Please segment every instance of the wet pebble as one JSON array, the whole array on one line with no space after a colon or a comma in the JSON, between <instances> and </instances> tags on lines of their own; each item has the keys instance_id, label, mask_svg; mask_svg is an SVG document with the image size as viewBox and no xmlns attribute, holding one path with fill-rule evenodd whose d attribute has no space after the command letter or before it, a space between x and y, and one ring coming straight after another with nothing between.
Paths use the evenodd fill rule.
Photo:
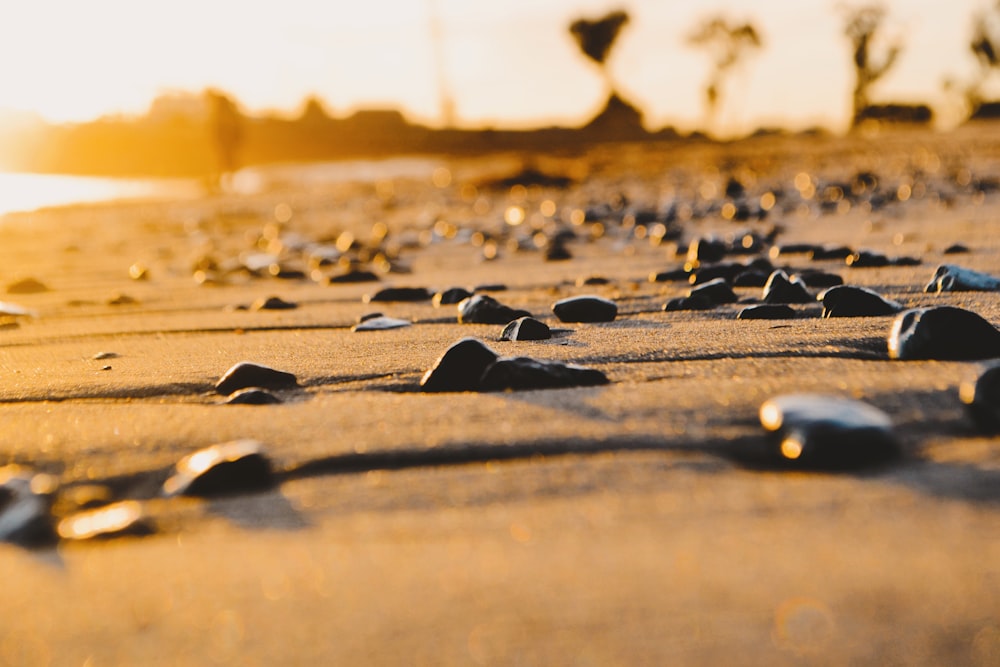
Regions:
<instances>
[{"instance_id":1,"label":"wet pebble","mask_svg":"<svg viewBox=\"0 0 1000 667\"><path fill-rule=\"evenodd\" d=\"M215 386L216 392L223 395L228 395L240 389L252 387L271 389L284 389L298 386L295 375L266 366L250 362L240 362L231 367L217 382Z\"/></svg>"},{"instance_id":2,"label":"wet pebble","mask_svg":"<svg viewBox=\"0 0 1000 667\"><path fill-rule=\"evenodd\" d=\"M381 279L372 271L360 269L352 269L342 273L329 276L324 280L328 284L348 284L372 282L377 282Z\"/></svg>"},{"instance_id":3,"label":"wet pebble","mask_svg":"<svg viewBox=\"0 0 1000 667\"><path fill-rule=\"evenodd\" d=\"M481 378L480 387L482 391L523 390L561 388L604 385L610 383L605 374L598 370L560 362L539 360L526 357L500 358L488 367Z\"/></svg>"},{"instance_id":4,"label":"wet pebble","mask_svg":"<svg viewBox=\"0 0 1000 667\"><path fill-rule=\"evenodd\" d=\"M364 298L365 302L418 302L431 300L434 294L425 288L419 287L390 287L381 290L372 295L366 295Z\"/></svg>"},{"instance_id":5,"label":"wet pebble","mask_svg":"<svg viewBox=\"0 0 1000 667\"><path fill-rule=\"evenodd\" d=\"M694 287L688 292L687 297L693 299L703 299L715 305L734 303L739 299L724 278L717 278Z\"/></svg>"},{"instance_id":6,"label":"wet pebble","mask_svg":"<svg viewBox=\"0 0 1000 667\"><path fill-rule=\"evenodd\" d=\"M177 463L174 474L164 483L162 490L165 496L183 495L207 497L264 490L274 486L275 480L270 459L266 456L262 444L254 440L244 439L213 445L186 456Z\"/></svg>"},{"instance_id":7,"label":"wet pebble","mask_svg":"<svg viewBox=\"0 0 1000 667\"><path fill-rule=\"evenodd\" d=\"M412 321L384 316L369 318L353 326L352 331L357 332L387 330L402 328L407 327L412 325Z\"/></svg>"},{"instance_id":8,"label":"wet pebble","mask_svg":"<svg viewBox=\"0 0 1000 667\"><path fill-rule=\"evenodd\" d=\"M810 288L828 288L844 284L843 278L837 274L818 271L804 271L804 272L792 274L789 279L793 281L797 279Z\"/></svg>"},{"instance_id":9,"label":"wet pebble","mask_svg":"<svg viewBox=\"0 0 1000 667\"><path fill-rule=\"evenodd\" d=\"M928 293L933 293L967 291L1000 291L1000 279L989 274L972 270L954 265L945 264L938 266L929 284L923 290Z\"/></svg>"},{"instance_id":10,"label":"wet pebble","mask_svg":"<svg viewBox=\"0 0 1000 667\"><path fill-rule=\"evenodd\" d=\"M420 383L421 390L425 392L453 392L474 391L478 389L480 380L487 367L496 361L499 355L476 338L464 338L451 346L445 352L423 376Z\"/></svg>"},{"instance_id":11,"label":"wet pebble","mask_svg":"<svg viewBox=\"0 0 1000 667\"><path fill-rule=\"evenodd\" d=\"M266 310L285 310L294 309L298 307L296 303L283 300L282 298L274 296L256 299L251 305L251 310L257 311Z\"/></svg>"},{"instance_id":12,"label":"wet pebble","mask_svg":"<svg viewBox=\"0 0 1000 667\"><path fill-rule=\"evenodd\" d=\"M616 320L618 308L614 301L593 295L585 295L562 299L554 303L552 307L553 312L562 322L573 323L609 322Z\"/></svg>"},{"instance_id":13,"label":"wet pebble","mask_svg":"<svg viewBox=\"0 0 1000 667\"><path fill-rule=\"evenodd\" d=\"M903 308L902 304L885 298L872 290L862 287L840 285L825 290L816 298L823 303L822 318L851 317L867 317L891 315L900 312Z\"/></svg>"},{"instance_id":14,"label":"wet pebble","mask_svg":"<svg viewBox=\"0 0 1000 667\"><path fill-rule=\"evenodd\" d=\"M648 282L688 282L692 275L691 272L684 268L680 268L659 272L651 273L648 277Z\"/></svg>"},{"instance_id":15,"label":"wet pebble","mask_svg":"<svg viewBox=\"0 0 1000 667\"><path fill-rule=\"evenodd\" d=\"M694 263L709 263L721 261L724 258L729 247L727 243L723 240L711 237L696 238L689 244L687 252L687 261Z\"/></svg>"},{"instance_id":16,"label":"wet pebble","mask_svg":"<svg viewBox=\"0 0 1000 667\"><path fill-rule=\"evenodd\" d=\"M148 535L154 532L151 521L145 514L142 504L137 501L121 501L97 508L75 513L60 521L57 528L59 537L66 540L106 539L132 535Z\"/></svg>"},{"instance_id":17,"label":"wet pebble","mask_svg":"<svg viewBox=\"0 0 1000 667\"><path fill-rule=\"evenodd\" d=\"M982 430L990 432L1000 431L1000 365L995 365L985 369L973 381L965 381L960 384L959 393L961 400L976 423Z\"/></svg>"},{"instance_id":18,"label":"wet pebble","mask_svg":"<svg viewBox=\"0 0 1000 667\"><path fill-rule=\"evenodd\" d=\"M444 305L454 305L459 303L465 299L473 296L473 293L461 287L454 287L435 294L432 301L434 306L437 307Z\"/></svg>"},{"instance_id":19,"label":"wet pebble","mask_svg":"<svg viewBox=\"0 0 1000 667\"><path fill-rule=\"evenodd\" d=\"M521 317L532 316L529 312L512 308L501 303L492 297L484 294L477 294L464 300L457 305L459 323L490 324L506 324Z\"/></svg>"},{"instance_id":20,"label":"wet pebble","mask_svg":"<svg viewBox=\"0 0 1000 667\"><path fill-rule=\"evenodd\" d=\"M679 311L694 311L711 310L715 308L716 304L703 295L694 295L696 296L676 297L666 302L662 308L664 312Z\"/></svg>"},{"instance_id":21,"label":"wet pebble","mask_svg":"<svg viewBox=\"0 0 1000 667\"><path fill-rule=\"evenodd\" d=\"M963 244L957 243L949 246L943 250L943 254L949 255L956 254L966 254L970 252L969 248Z\"/></svg>"},{"instance_id":22,"label":"wet pebble","mask_svg":"<svg viewBox=\"0 0 1000 667\"><path fill-rule=\"evenodd\" d=\"M797 279L790 279L784 271L779 269L772 273L763 289L762 299L765 303L774 304L807 303L813 302L814 299L802 281Z\"/></svg>"},{"instance_id":23,"label":"wet pebble","mask_svg":"<svg viewBox=\"0 0 1000 667\"><path fill-rule=\"evenodd\" d=\"M284 402L279 398L265 389L258 387L249 387L235 391L228 396L224 403L228 405L257 405L280 404Z\"/></svg>"},{"instance_id":24,"label":"wet pebble","mask_svg":"<svg viewBox=\"0 0 1000 667\"><path fill-rule=\"evenodd\" d=\"M1000 332L989 322L974 312L951 306L909 309L896 316L890 331L888 341L889 356L893 359L906 360L930 359L941 360L974 360L1000 357Z\"/></svg>"},{"instance_id":25,"label":"wet pebble","mask_svg":"<svg viewBox=\"0 0 1000 667\"><path fill-rule=\"evenodd\" d=\"M551 330L545 323L530 317L522 317L507 324L501 335L500 340L509 341L533 341L550 339L552 335Z\"/></svg>"},{"instance_id":26,"label":"wet pebble","mask_svg":"<svg viewBox=\"0 0 1000 667\"><path fill-rule=\"evenodd\" d=\"M899 447L893 432L891 419L884 412L864 402L833 395L813 394L786 394L764 401L760 409L760 420L765 430L773 434L776 449L773 453L774 459L796 468L819 469L854 469L885 462L899 456Z\"/></svg>"},{"instance_id":27,"label":"wet pebble","mask_svg":"<svg viewBox=\"0 0 1000 667\"><path fill-rule=\"evenodd\" d=\"M762 304L758 305L753 305L742 309L737 315L737 319L746 320L775 320L794 319L796 315L794 310L790 306L783 304Z\"/></svg>"},{"instance_id":28,"label":"wet pebble","mask_svg":"<svg viewBox=\"0 0 1000 667\"><path fill-rule=\"evenodd\" d=\"M54 537L51 509L58 484L56 479L50 475L34 472L16 465L10 465L0 468L0 541L12 542L26 546L38 546L52 541Z\"/></svg>"}]
</instances>

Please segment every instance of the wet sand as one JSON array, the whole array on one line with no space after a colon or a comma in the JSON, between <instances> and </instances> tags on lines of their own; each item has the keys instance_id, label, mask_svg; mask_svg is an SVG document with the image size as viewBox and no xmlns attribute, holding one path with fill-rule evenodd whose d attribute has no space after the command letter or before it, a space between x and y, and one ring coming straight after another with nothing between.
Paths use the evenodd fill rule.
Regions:
<instances>
[{"instance_id":1,"label":"wet sand","mask_svg":"<svg viewBox=\"0 0 1000 667\"><path fill-rule=\"evenodd\" d=\"M0 341L1 458L57 475L64 487L103 483L116 498L142 499L156 531L151 534L30 549L0 544L7 602L0 613L0 663L25 665L354 664L995 664L1000 658L1000 440L976 430L958 399L958 385L984 366L978 362L890 362L884 343L893 317L819 319L820 304L799 306L793 321L737 321L738 303L705 311L661 312L662 304L690 286L647 281L647 275L682 265L676 248L703 234L782 228L776 243L834 243L921 259L920 265L858 268L793 255L772 260L782 266L829 270L909 306L956 304L1000 325L998 293L925 294L922 289L941 262L1000 275L1000 196L988 184L1000 175L1000 145L989 132L964 130L953 135L898 135L866 141L818 138L762 139L730 146L607 147L581 156L534 156L532 166L578 179L570 188L489 189L484 182L521 166L514 157L449 163L434 183L401 179L391 183L279 188L253 196L81 208L11 216L2 221L2 284L31 276L50 288L42 293L2 295L38 316L3 318ZM756 411L771 395L815 390L862 399L891 415L904 455L887 466L842 473L796 472L761 463L767 445ZM500 238L497 259L485 262L471 232L522 235L546 199L562 212L625 197L637 204L721 202L730 173L744 183L752 200L780 186L786 193L764 221L734 222L713 211L677 225L682 237L655 244L616 222L576 225L568 262L544 262L540 250L514 251ZM379 221L398 247L397 269L377 283L337 285L218 272L219 284L199 284L192 276L208 256L223 264L280 237L292 266L296 239L334 241L346 230L365 243ZM612 382L608 386L492 394L422 394L418 380L446 348L463 336L476 336L500 353L566 361L601 369ZM260 439L275 463L281 484L270 492L207 500L155 497L172 464L200 447L237 438ZM496 298L566 331L546 342L499 342L501 326L456 324L454 308L423 303L364 303L362 297L388 285L442 288L504 283ZM293 372L302 386L275 406L225 406L211 386L231 365L246 360ZM795 197L794 176L807 171L818 185L848 180L868 169L887 187L910 186L904 201L829 210ZM592 293L616 300L620 314L611 324L560 324L549 309L559 297ZM358 317L375 310L416 322L404 330L351 332ZM250 311L233 308L273 295L299 304L295 310ZM515 229L501 220L508 206L522 207L527 220ZM577 287L578 277L608 277L608 285ZM128 277L134 262L148 267L147 281ZM943 250L959 241L972 252L951 256ZM735 288L740 297L760 297L760 288Z\"/></svg>"}]
</instances>

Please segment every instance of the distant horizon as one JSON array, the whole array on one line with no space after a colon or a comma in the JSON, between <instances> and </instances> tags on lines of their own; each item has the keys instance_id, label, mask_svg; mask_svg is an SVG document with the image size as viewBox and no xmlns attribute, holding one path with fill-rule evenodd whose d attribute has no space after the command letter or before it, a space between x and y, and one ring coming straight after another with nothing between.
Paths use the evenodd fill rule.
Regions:
<instances>
[{"instance_id":1,"label":"distant horizon","mask_svg":"<svg viewBox=\"0 0 1000 667\"><path fill-rule=\"evenodd\" d=\"M701 93L710 67L708 55L684 45L684 37L703 17L719 12L738 20L752 20L764 34L764 49L749 59L724 87L718 125L720 135L741 135L760 127L844 129L850 117L850 54L836 0L805 4L792 0L763 0L750 9L736 0L719 0L697 7L675 6L648 0L609 2L593 0L510 0L503 6L468 6L459 0L372 0L364 5L318 5L310 0L295 0L246 6L233 0L133 3L126 0L94 0L85 5L59 0L42 0L0 11L0 57L19 66L0 69L0 108L36 112L51 124L88 122L103 116L142 115L157 96L169 91L198 91L214 87L232 95L249 115L294 114L309 95L321 99L331 116L342 117L358 110L388 108L402 111L411 122L440 128L444 116L436 56L455 111L455 127L521 129L552 126L577 127L599 111L608 93L599 70L582 56L567 30L572 18L600 16L620 6L632 15L608 60L608 69L623 96L643 111L648 129L672 127L682 132L707 129ZM889 1L884 37L905 44L899 63L873 91L876 102L927 103L945 126L959 118L955 103L943 90L944 79L968 80L976 70L968 44L973 13L991 4L990 0L955 0L944 7L934 0Z\"/></svg>"}]
</instances>

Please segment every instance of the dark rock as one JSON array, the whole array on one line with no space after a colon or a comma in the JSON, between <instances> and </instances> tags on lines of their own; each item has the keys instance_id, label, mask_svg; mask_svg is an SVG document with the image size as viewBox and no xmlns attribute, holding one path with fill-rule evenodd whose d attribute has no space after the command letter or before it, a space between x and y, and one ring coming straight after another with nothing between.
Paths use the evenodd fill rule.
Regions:
<instances>
[{"instance_id":1,"label":"dark rock","mask_svg":"<svg viewBox=\"0 0 1000 667\"><path fill-rule=\"evenodd\" d=\"M262 444L256 441L244 439L213 445L186 456L177 463L175 473L163 484L163 493L167 496L181 495L207 497L265 490L273 486L275 481L270 460L264 453Z\"/></svg>"},{"instance_id":2,"label":"dark rock","mask_svg":"<svg viewBox=\"0 0 1000 667\"><path fill-rule=\"evenodd\" d=\"M372 282L378 282L380 279L376 274L368 270L352 269L340 274L329 276L326 280L327 283L335 284L342 283L346 284Z\"/></svg>"},{"instance_id":3,"label":"dark rock","mask_svg":"<svg viewBox=\"0 0 1000 667\"><path fill-rule=\"evenodd\" d=\"M488 284L484 284L478 285L473 288L473 293L490 292L500 292L507 291L508 289L507 285L499 283L490 283Z\"/></svg>"},{"instance_id":4,"label":"dark rock","mask_svg":"<svg viewBox=\"0 0 1000 667\"><path fill-rule=\"evenodd\" d=\"M367 302L418 302L431 300L434 294L425 288L419 287L390 287L381 290L373 295L366 295L364 299Z\"/></svg>"},{"instance_id":5,"label":"dark rock","mask_svg":"<svg viewBox=\"0 0 1000 667\"><path fill-rule=\"evenodd\" d=\"M919 258L907 256L900 256L891 259L890 264L894 266L919 266L923 263Z\"/></svg>"},{"instance_id":6,"label":"dark rock","mask_svg":"<svg viewBox=\"0 0 1000 667\"><path fill-rule=\"evenodd\" d=\"M764 288L770 275L770 272L754 269L748 269L735 276L732 282L734 287L747 287Z\"/></svg>"},{"instance_id":7,"label":"dark rock","mask_svg":"<svg viewBox=\"0 0 1000 667\"><path fill-rule=\"evenodd\" d=\"M432 301L435 307L439 307L443 305L454 305L459 303L465 299L473 296L473 292L459 287L455 287L435 294Z\"/></svg>"},{"instance_id":8,"label":"dark rock","mask_svg":"<svg viewBox=\"0 0 1000 667\"><path fill-rule=\"evenodd\" d=\"M91 357L92 360L104 360L117 358L119 357L118 353L105 351L106 352L100 352Z\"/></svg>"},{"instance_id":9,"label":"dark rock","mask_svg":"<svg viewBox=\"0 0 1000 667\"><path fill-rule=\"evenodd\" d=\"M993 432L1000 431L1000 365L995 365L986 369L973 381L966 381L961 383L959 391L960 399L966 406L969 413L982 431Z\"/></svg>"},{"instance_id":10,"label":"dark rock","mask_svg":"<svg viewBox=\"0 0 1000 667\"><path fill-rule=\"evenodd\" d=\"M892 262L887 256L872 251L862 250L854 253L845 258L846 265L854 268L875 268L889 266Z\"/></svg>"},{"instance_id":11,"label":"dark rock","mask_svg":"<svg viewBox=\"0 0 1000 667\"><path fill-rule=\"evenodd\" d=\"M480 387L482 391L522 390L543 389L604 385L609 382L608 378L600 371L575 365L552 361L543 361L525 357L499 359L488 367L481 378Z\"/></svg>"},{"instance_id":12,"label":"dark rock","mask_svg":"<svg viewBox=\"0 0 1000 667\"><path fill-rule=\"evenodd\" d=\"M832 395L810 394L787 394L765 401L760 410L760 419L764 428L773 434L776 447L773 453L774 459L795 468L840 470L861 468L886 462L898 456L900 452L888 415L867 403Z\"/></svg>"},{"instance_id":13,"label":"dark rock","mask_svg":"<svg viewBox=\"0 0 1000 667\"><path fill-rule=\"evenodd\" d=\"M775 258L780 256L800 254L811 255L818 251L822 251L822 246L814 244L802 243L796 244L784 244L772 247L770 255Z\"/></svg>"},{"instance_id":14,"label":"dark rock","mask_svg":"<svg viewBox=\"0 0 1000 667\"><path fill-rule=\"evenodd\" d=\"M717 305L737 302L738 298L724 278L717 278L692 288L687 295L690 298L703 298L711 303Z\"/></svg>"},{"instance_id":15,"label":"dark rock","mask_svg":"<svg viewBox=\"0 0 1000 667\"><path fill-rule=\"evenodd\" d=\"M575 282L576 286L580 287L589 286L601 286L611 284L611 280L602 276L588 276L578 278Z\"/></svg>"},{"instance_id":16,"label":"dark rock","mask_svg":"<svg viewBox=\"0 0 1000 667\"><path fill-rule=\"evenodd\" d=\"M821 293L817 298L823 303L822 318L849 317L866 317L890 315L900 312L904 307L897 302L886 299L877 293L867 288L854 286L839 285L830 288Z\"/></svg>"},{"instance_id":17,"label":"dark rock","mask_svg":"<svg viewBox=\"0 0 1000 667\"><path fill-rule=\"evenodd\" d=\"M7 285L6 290L7 294L29 294L40 293L49 291L49 287L43 283L34 278L29 277L11 283Z\"/></svg>"},{"instance_id":18,"label":"dark rock","mask_svg":"<svg viewBox=\"0 0 1000 667\"><path fill-rule=\"evenodd\" d=\"M216 392L223 395L228 395L240 389L251 387L271 389L280 389L298 386L297 379L293 374L250 362L240 362L230 368L219 380L215 386Z\"/></svg>"},{"instance_id":19,"label":"dark rock","mask_svg":"<svg viewBox=\"0 0 1000 667\"><path fill-rule=\"evenodd\" d=\"M974 360L1000 357L1000 332L990 323L974 312L950 306L906 310L899 314L894 321L888 339L889 356L893 359L907 360L924 359L947 360Z\"/></svg>"},{"instance_id":20,"label":"dark rock","mask_svg":"<svg viewBox=\"0 0 1000 667\"><path fill-rule=\"evenodd\" d=\"M853 250L846 246L819 246L810 253L810 258L815 261L834 260L839 261L843 261L855 254Z\"/></svg>"},{"instance_id":21,"label":"dark rock","mask_svg":"<svg viewBox=\"0 0 1000 667\"><path fill-rule=\"evenodd\" d=\"M969 248L963 244L957 243L949 246L943 250L943 254L949 255L954 254L965 254L970 252Z\"/></svg>"},{"instance_id":22,"label":"dark rock","mask_svg":"<svg viewBox=\"0 0 1000 667\"><path fill-rule=\"evenodd\" d=\"M804 272L791 275L790 280L794 281L797 279L804 283L808 288L827 288L844 284L843 278L838 274L816 271L804 271Z\"/></svg>"},{"instance_id":23,"label":"dark rock","mask_svg":"<svg viewBox=\"0 0 1000 667\"><path fill-rule=\"evenodd\" d=\"M689 262L698 264L703 263L708 263L721 261L725 256L729 246L722 240L714 238L699 238L692 241L688 247L687 258Z\"/></svg>"},{"instance_id":24,"label":"dark rock","mask_svg":"<svg viewBox=\"0 0 1000 667\"><path fill-rule=\"evenodd\" d=\"M667 312L676 311L691 311L710 310L715 308L716 304L703 295L697 295L690 297L676 297L670 300L663 306L662 310Z\"/></svg>"},{"instance_id":25,"label":"dark rock","mask_svg":"<svg viewBox=\"0 0 1000 667\"><path fill-rule=\"evenodd\" d=\"M551 330L546 324L530 317L522 317L507 324L502 333L500 340L511 341L527 341L546 340L551 338Z\"/></svg>"},{"instance_id":26,"label":"dark rock","mask_svg":"<svg viewBox=\"0 0 1000 667\"><path fill-rule=\"evenodd\" d=\"M154 532L151 521L146 516L142 505L139 501L130 500L110 504L97 508L74 513L60 521L57 530L60 538L67 540L108 539L113 537L148 535Z\"/></svg>"},{"instance_id":27,"label":"dark rock","mask_svg":"<svg viewBox=\"0 0 1000 667\"><path fill-rule=\"evenodd\" d=\"M762 304L745 307L737 314L737 319L746 320L773 320L794 319L796 315L794 310L790 306L782 304Z\"/></svg>"},{"instance_id":28,"label":"dark rock","mask_svg":"<svg viewBox=\"0 0 1000 667\"><path fill-rule=\"evenodd\" d=\"M764 287L762 299L765 303L772 304L807 303L813 302L814 298L808 291L804 283L799 280L790 279L785 272L779 269L772 273Z\"/></svg>"},{"instance_id":29,"label":"dark rock","mask_svg":"<svg viewBox=\"0 0 1000 667\"><path fill-rule=\"evenodd\" d=\"M923 290L928 293L954 292L961 291L1000 291L1000 279L986 273L975 271L954 265L944 264L937 268L929 284Z\"/></svg>"},{"instance_id":30,"label":"dark rock","mask_svg":"<svg viewBox=\"0 0 1000 667\"><path fill-rule=\"evenodd\" d=\"M40 546L54 540L54 534L51 511L58 480L51 476L33 472L15 465L0 468L0 541L12 542L26 546Z\"/></svg>"},{"instance_id":31,"label":"dark rock","mask_svg":"<svg viewBox=\"0 0 1000 667\"><path fill-rule=\"evenodd\" d=\"M746 271L748 267L744 264L733 262L728 262L707 266L700 267L690 275L689 282L693 285L697 285L715 280L721 278L728 283L732 282L736 276Z\"/></svg>"},{"instance_id":32,"label":"dark rock","mask_svg":"<svg viewBox=\"0 0 1000 667\"><path fill-rule=\"evenodd\" d=\"M458 304L458 323L499 324L505 324L520 317L531 316L527 311L514 309L502 304L490 296L482 294L477 294L464 300Z\"/></svg>"},{"instance_id":33,"label":"dark rock","mask_svg":"<svg viewBox=\"0 0 1000 667\"><path fill-rule=\"evenodd\" d=\"M453 392L474 391L479 388L480 380L487 368L497 360L498 355L479 340L472 338L464 338L451 346L423 376L420 383L421 391L428 392Z\"/></svg>"},{"instance_id":34,"label":"dark rock","mask_svg":"<svg viewBox=\"0 0 1000 667\"><path fill-rule=\"evenodd\" d=\"M381 312L370 312L362 315L357 319L357 323L362 323L374 319L384 317L384 314Z\"/></svg>"},{"instance_id":35,"label":"dark rock","mask_svg":"<svg viewBox=\"0 0 1000 667\"><path fill-rule=\"evenodd\" d=\"M613 301L596 296L588 295L562 299L553 304L552 309L554 313L562 322L573 323L606 322L614 321L617 315L617 305Z\"/></svg>"},{"instance_id":36,"label":"dark rock","mask_svg":"<svg viewBox=\"0 0 1000 667\"><path fill-rule=\"evenodd\" d=\"M298 269L279 264L273 264L268 267L268 274L274 278L292 280L298 280L305 279L308 274L302 269Z\"/></svg>"},{"instance_id":37,"label":"dark rock","mask_svg":"<svg viewBox=\"0 0 1000 667\"><path fill-rule=\"evenodd\" d=\"M294 309L298 307L296 303L286 301L276 296L265 298L256 299L251 306L251 309L256 311L265 310L283 310Z\"/></svg>"},{"instance_id":38,"label":"dark rock","mask_svg":"<svg viewBox=\"0 0 1000 667\"><path fill-rule=\"evenodd\" d=\"M544 255L545 261L564 261L572 259L572 255L569 251L564 242L553 239L547 244Z\"/></svg>"},{"instance_id":39,"label":"dark rock","mask_svg":"<svg viewBox=\"0 0 1000 667\"><path fill-rule=\"evenodd\" d=\"M224 404L233 405L257 405L280 404L283 402L281 399L264 389L257 387L249 387L235 391L229 395Z\"/></svg>"},{"instance_id":40,"label":"dark rock","mask_svg":"<svg viewBox=\"0 0 1000 667\"><path fill-rule=\"evenodd\" d=\"M357 332L388 330L407 327L412 325L412 321L383 316L366 319L352 327L352 331Z\"/></svg>"},{"instance_id":41,"label":"dark rock","mask_svg":"<svg viewBox=\"0 0 1000 667\"><path fill-rule=\"evenodd\" d=\"M648 280L650 282L688 282L692 274L686 269L680 268L672 270L650 274Z\"/></svg>"}]
</instances>

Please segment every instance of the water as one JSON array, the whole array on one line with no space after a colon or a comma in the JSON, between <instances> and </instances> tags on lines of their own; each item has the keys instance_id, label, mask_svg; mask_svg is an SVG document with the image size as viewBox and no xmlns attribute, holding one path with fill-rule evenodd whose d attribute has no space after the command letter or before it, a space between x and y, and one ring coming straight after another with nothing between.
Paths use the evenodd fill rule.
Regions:
<instances>
[{"instance_id":1,"label":"water","mask_svg":"<svg viewBox=\"0 0 1000 667\"><path fill-rule=\"evenodd\" d=\"M32 211L42 208L114 201L135 201L171 198L193 198L203 193L202 184L192 179L145 179L92 177L23 173L0 173L0 215L16 212Z\"/></svg>"}]
</instances>

